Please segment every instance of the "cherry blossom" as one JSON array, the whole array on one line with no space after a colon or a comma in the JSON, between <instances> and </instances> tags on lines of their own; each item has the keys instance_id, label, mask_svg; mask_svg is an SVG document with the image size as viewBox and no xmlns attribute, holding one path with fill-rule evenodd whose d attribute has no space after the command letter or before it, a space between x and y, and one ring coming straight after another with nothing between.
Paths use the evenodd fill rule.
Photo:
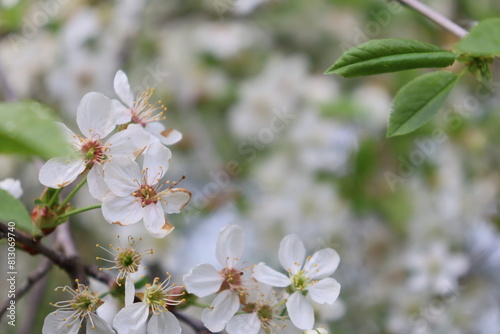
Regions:
<instances>
[{"instance_id":1,"label":"cherry blossom","mask_svg":"<svg viewBox=\"0 0 500 334\"><path fill-rule=\"evenodd\" d=\"M21 185L20 180L18 180L10 178L3 179L5 180L0 181L0 189L2 189L6 191L14 197L18 199L22 196L23 192Z\"/></svg>"}]
</instances>

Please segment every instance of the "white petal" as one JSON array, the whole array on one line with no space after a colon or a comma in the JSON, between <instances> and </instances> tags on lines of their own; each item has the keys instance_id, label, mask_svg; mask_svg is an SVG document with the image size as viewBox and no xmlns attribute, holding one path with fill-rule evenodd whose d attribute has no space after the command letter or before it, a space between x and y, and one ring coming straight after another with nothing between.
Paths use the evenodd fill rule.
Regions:
<instances>
[{"instance_id":1,"label":"white petal","mask_svg":"<svg viewBox=\"0 0 500 334\"><path fill-rule=\"evenodd\" d=\"M278 287L285 287L290 286L291 282L290 278L279 272L269 267L263 263L259 263L254 267L252 272L254 278L260 282L271 286Z\"/></svg>"},{"instance_id":2,"label":"white petal","mask_svg":"<svg viewBox=\"0 0 500 334\"><path fill-rule=\"evenodd\" d=\"M80 319L74 320L76 319L72 318L73 311L56 311L51 313L45 318L42 330L42 334L52 334L56 333L65 334L77 334L81 323ZM73 324L71 326L67 326L68 322Z\"/></svg>"},{"instance_id":3,"label":"white petal","mask_svg":"<svg viewBox=\"0 0 500 334\"><path fill-rule=\"evenodd\" d=\"M201 264L190 270L190 272L183 277L184 284L188 292L194 294L199 297L204 297L216 293L220 288L222 284L224 279L216 269L212 265L208 264Z\"/></svg>"},{"instance_id":4,"label":"white petal","mask_svg":"<svg viewBox=\"0 0 500 334\"><path fill-rule=\"evenodd\" d=\"M172 232L175 226L170 225L165 218L165 214L162 208L160 203L156 204L150 204L143 208L143 216L144 224L146 229L153 237L158 238L162 238Z\"/></svg>"},{"instance_id":5,"label":"white petal","mask_svg":"<svg viewBox=\"0 0 500 334\"><path fill-rule=\"evenodd\" d=\"M67 142L68 142L74 146L75 146L79 147L80 141L79 137L71 130L64 124L59 122L56 122L56 124L60 130L62 135L63 135Z\"/></svg>"},{"instance_id":6,"label":"white petal","mask_svg":"<svg viewBox=\"0 0 500 334\"><path fill-rule=\"evenodd\" d=\"M122 70L118 70L115 76L113 84L115 93L127 107L132 108L134 100L134 96L129 83L128 79L126 75Z\"/></svg>"},{"instance_id":7,"label":"white petal","mask_svg":"<svg viewBox=\"0 0 500 334\"><path fill-rule=\"evenodd\" d=\"M110 191L104 180L104 173L103 168L100 164L95 164L89 172L87 176L87 180L89 191L93 198L98 199L96 200L102 201L110 192Z\"/></svg>"},{"instance_id":8,"label":"white petal","mask_svg":"<svg viewBox=\"0 0 500 334\"><path fill-rule=\"evenodd\" d=\"M115 99L112 99L112 103L114 108L114 113L115 123L118 125L124 124L130 122L132 117L132 113L130 108L126 106L121 102Z\"/></svg>"},{"instance_id":9,"label":"white petal","mask_svg":"<svg viewBox=\"0 0 500 334\"><path fill-rule=\"evenodd\" d=\"M113 112L113 105L110 99L102 94L96 92L92 92L86 94L82 99L78 107L77 114L77 123L80 130L86 138L103 139L113 131L115 127Z\"/></svg>"},{"instance_id":10,"label":"white petal","mask_svg":"<svg viewBox=\"0 0 500 334\"><path fill-rule=\"evenodd\" d=\"M238 294L233 292L229 290L225 290L218 295L214 300L209 308L204 309L201 316L202 323L212 332L217 332L222 331L231 318L232 318L238 309L240 305Z\"/></svg>"},{"instance_id":11,"label":"white petal","mask_svg":"<svg viewBox=\"0 0 500 334\"><path fill-rule=\"evenodd\" d=\"M47 187L54 188L61 188L73 182L85 169L85 164L82 158L71 159L60 157L49 159L40 169L39 178L40 183Z\"/></svg>"},{"instance_id":12,"label":"white petal","mask_svg":"<svg viewBox=\"0 0 500 334\"><path fill-rule=\"evenodd\" d=\"M338 253L334 250L330 248L327 248L322 250L315 252L311 258L307 260L304 266L303 270L309 273L309 278L314 279L320 279L331 275L337 268L339 264L340 260Z\"/></svg>"},{"instance_id":13,"label":"white petal","mask_svg":"<svg viewBox=\"0 0 500 334\"><path fill-rule=\"evenodd\" d=\"M225 267L232 268L240 260L244 250L244 234L243 230L240 226L233 224L227 225L220 231L217 241L216 250L216 256L218 261L221 265Z\"/></svg>"},{"instance_id":14,"label":"white petal","mask_svg":"<svg viewBox=\"0 0 500 334\"><path fill-rule=\"evenodd\" d=\"M134 281L130 275L126 275L125 282L125 306L128 306L132 304L134 300L135 294L135 288Z\"/></svg>"},{"instance_id":15,"label":"white petal","mask_svg":"<svg viewBox=\"0 0 500 334\"><path fill-rule=\"evenodd\" d=\"M149 306L145 303L141 302L139 303L135 303L131 305L124 308L117 313L113 321L113 326L117 331L118 334L124 334L141 333L144 328L144 334L146 331L146 323L148 318L149 312Z\"/></svg>"},{"instance_id":16,"label":"white petal","mask_svg":"<svg viewBox=\"0 0 500 334\"><path fill-rule=\"evenodd\" d=\"M0 181L0 189L2 189L6 191L15 198L17 198L17 199L21 197L23 193L20 180L9 178Z\"/></svg>"},{"instance_id":17,"label":"white petal","mask_svg":"<svg viewBox=\"0 0 500 334\"><path fill-rule=\"evenodd\" d=\"M311 329L314 325L314 314L312 306L308 303L304 296L298 291L292 294L287 300L286 305L288 312L290 318L294 325L300 329L304 330Z\"/></svg>"},{"instance_id":18,"label":"white petal","mask_svg":"<svg viewBox=\"0 0 500 334\"><path fill-rule=\"evenodd\" d=\"M151 134L160 141L163 145L172 145L178 142L182 139L182 134L178 130L172 129L165 129L165 126L159 122L151 122L146 124L145 131Z\"/></svg>"},{"instance_id":19,"label":"white petal","mask_svg":"<svg viewBox=\"0 0 500 334\"><path fill-rule=\"evenodd\" d=\"M134 161L128 158L120 156L113 159L106 164L106 171L104 176L104 180L112 193L118 196L123 197L130 195L139 189L141 183L142 175L138 164Z\"/></svg>"},{"instance_id":20,"label":"white petal","mask_svg":"<svg viewBox=\"0 0 500 334\"><path fill-rule=\"evenodd\" d=\"M128 126L128 128L113 135L107 140L106 145L109 149L108 155L113 158L119 155L124 155L133 160L139 156L145 149L149 142L149 137L140 125L132 124Z\"/></svg>"},{"instance_id":21,"label":"white petal","mask_svg":"<svg viewBox=\"0 0 500 334\"><path fill-rule=\"evenodd\" d=\"M258 334L261 327L260 321L256 313L248 313L234 316L228 323L226 327L226 331L230 334Z\"/></svg>"},{"instance_id":22,"label":"white petal","mask_svg":"<svg viewBox=\"0 0 500 334\"><path fill-rule=\"evenodd\" d=\"M93 318L91 322L87 317L86 333L89 334L115 334L115 332L107 322L95 314L90 312L89 317Z\"/></svg>"},{"instance_id":23,"label":"white petal","mask_svg":"<svg viewBox=\"0 0 500 334\"><path fill-rule=\"evenodd\" d=\"M313 284L308 288L308 292L311 298L316 302L320 304L325 304L325 303L330 305L334 303L337 299L339 295L341 286L335 279L328 277Z\"/></svg>"},{"instance_id":24,"label":"white petal","mask_svg":"<svg viewBox=\"0 0 500 334\"><path fill-rule=\"evenodd\" d=\"M110 194L104 198L102 205L102 212L104 217L108 222L121 225L130 225L138 222L143 218L142 207L139 201L137 201L135 197L131 196L123 197L118 197L114 194Z\"/></svg>"},{"instance_id":25,"label":"white petal","mask_svg":"<svg viewBox=\"0 0 500 334\"><path fill-rule=\"evenodd\" d=\"M157 315L155 313L151 318L148 325L148 334L162 334L166 333L171 334L181 334L181 328L179 322L175 316L169 311L165 311Z\"/></svg>"},{"instance_id":26,"label":"white petal","mask_svg":"<svg viewBox=\"0 0 500 334\"><path fill-rule=\"evenodd\" d=\"M145 150L144 155L144 159L143 168L146 172L146 176L147 184L152 185L157 184L167 171L169 167L170 161L172 155L170 150L162 144L158 142L156 142L149 145L149 147Z\"/></svg>"},{"instance_id":27,"label":"white petal","mask_svg":"<svg viewBox=\"0 0 500 334\"><path fill-rule=\"evenodd\" d=\"M302 267L306 253L306 250L304 245L300 238L296 234L292 234L283 238L280 244L279 253L279 259L280 263L286 271L291 271L292 274L296 274Z\"/></svg>"},{"instance_id":28,"label":"white petal","mask_svg":"<svg viewBox=\"0 0 500 334\"><path fill-rule=\"evenodd\" d=\"M183 188L172 188L165 194L161 197L163 201L163 210L167 213L171 214L172 213L180 213L185 206L190 201L191 197L191 192Z\"/></svg>"}]
</instances>

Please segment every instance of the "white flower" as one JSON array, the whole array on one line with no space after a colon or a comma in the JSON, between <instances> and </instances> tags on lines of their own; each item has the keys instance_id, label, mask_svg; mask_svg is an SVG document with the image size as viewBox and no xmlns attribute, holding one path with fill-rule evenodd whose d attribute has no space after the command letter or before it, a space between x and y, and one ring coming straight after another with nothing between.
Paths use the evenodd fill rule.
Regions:
<instances>
[{"instance_id":1,"label":"white flower","mask_svg":"<svg viewBox=\"0 0 500 334\"><path fill-rule=\"evenodd\" d=\"M70 293L73 297L71 300L58 302L52 305L59 308L59 310L52 312L45 318L42 330L42 334L78 334L82 321L86 319L86 334L114 334L115 332L105 321L94 313L99 306L104 302L95 294L88 287L78 283L76 291L67 286L62 288L56 288Z\"/></svg>"},{"instance_id":2,"label":"white flower","mask_svg":"<svg viewBox=\"0 0 500 334\"><path fill-rule=\"evenodd\" d=\"M113 100L113 104L115 108L115 116L117 124L123 124L131 122L142 125L145 131L152 135L151 140L157 140L166 145L171 145L176 143L182 139L182 134L178 131L174 129L166 129L160 120L164 119L163 111L167 109L163 106L160 108L154 106L148 102L155 90L150 89L139 93L135 99L126 74L120 70L116 74L114 80L114 89L121 102L117 100Z\"/></svg>"},{"instance_id":3,"label":"white flower","mask_svg":"<svg viewBox=\"0 0 500 334\"><path fill-rule=\"evenodd\" d=\"M307 334L328 334L328 331L324 328L318 328L310 330L306 330L302 333Z\"/></svg>"},{"instance_id":4,"label":"white flower","mask_svg":"<svg viewBox=\"0 0 500 334\"><path fill-rule=\"evenodd\" d=\"M21 185L20 180L18 180L10 178L3 179L5 180L0 181L0 189L2 189L6 191L14 197L18 199L22 196L23 192Z\"/></svg>"},{"instance_id":5,"label":"white flower","mask_svg":"<svg viewBox=\"0 0 500 334\"><path fill-rule=\"evenodd\" d=\"M171 294L170 291L178 287L174 285L169 285L170 279L169 275L163 282L159 283L159 278L155 278L153 284L146 286L144 293L140 294L142 297L142 302L135 303L128 305L117 313L113 322L113 327L117 330L118 334L153 334L161 334L166 333L173 334L177 334L181 333L181 328L179 323L175 316L167 310L169 305L177 305L184 301L173 298L180 295L177 294ZM149 321L148 320L150 313L153 313Z\"/></svg>"},{"instance_id":6,"label":"white flower","mask_svg":"<svg viewBox=\"0 0 500 334\"><path fill-rule=\"evenodd\" d=\"M314 315L313 308L306 299L305 295L309 295L313 301L322 304L333 304L337 298L340 292L340 284L334 279L329 277L337 268L340 260L339 256L335 250L328 248L315 252L312 257L306 257L306 250L304 244L297 235L292 234L285 237L281 242L279 252L279 260L283 268L287 270L289 277L261 263L254 267L253 274L254 278L261 282L272 286L286 288L290 295L287 300L286 305L289 316L294 325L299 328L305 330L311 329L314 325Z\"/></svg>"},{"instance_id":7,"label":"white flower","mask_svg":"<svg viewBox=\"0 0 500 334\"><path fill-rule=\"evenodd\" d=\"M183 278L187 292L203 297L213 294L218 293L211 306L203 311L201 319L206 327L213 332L218 332L223 330L226 325L231 319L238 309L240 305L239 296L245 294L245 290L243 286L243 272L238 267L244 248L244 237L242 228L237 225L227 225L221 230L217 241L216 254L216 258L223 268L219 271L209 264L202 264L192 269Z\"/></svg>"},{"instance_id":8,"label":"white flower","mask_svg":"<svg viewBox=\"0 0 500 334\"><path fill-rule=\"evenodd\" d=\"M57 157L49 160L42 166L39 176L39 180L43 185L53 188L61 188L72 182L86 169L90 169L88 176L89 191L94 198L101 200L109 191L103 180L104 165L114 156L124 156L134 159L147 146L149 139L140 126L132 125L125 130L119 132L110 137L105 143L103 139L109 135L115 128L113 113L113 107L110 99L99 93L91 92L83 97L77 111L77 124L83 136L76 135L62 123L58 123L63 133L75 149L78 154L69 158Z\"/></svg>"},{"instance_id":9,"label":"white flower","mask_svg":"<svg viewBox=\"0 0 500 334\"><path fill-rule=\"evenodd\" d=\"M190 200L191 194L188 190L181 188L173 188L177 183L175 182L163 189L161 188L169 182L162 183L160 181L168 169L171 156L170 150L158 142L154 142L145 151L142 172L137 162L125 157L118 157L109 162L104 179L111 193L103 199L102 210L105 219L109 222L122 225L131 225L142 220L147 230L153 237L162 238L171 232L174 228L165 218L165 213L179 213Z\"/></svg>"}]
</instances>

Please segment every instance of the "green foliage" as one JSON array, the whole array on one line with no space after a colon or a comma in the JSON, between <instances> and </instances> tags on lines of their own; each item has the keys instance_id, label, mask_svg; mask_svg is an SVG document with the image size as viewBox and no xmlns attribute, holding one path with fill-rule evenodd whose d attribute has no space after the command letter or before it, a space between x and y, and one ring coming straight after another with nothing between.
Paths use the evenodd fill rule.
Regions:
<instances>
[{"instance_id":1,"label":"green foliage","mask_svg":"<svg viewBox=\"0 0 500 334\"><path fill-rule=\"evenodd\" d=\"M348 50L324 73L329 74L338 74L344 77L352 77L393 72L418 68L441 67L446 67L452 64L456 60L456 55L449 51L445 50L433 45L413 40L399 39L382 39L380 40L371 40L356 47Z\"/></svg>"},{"instance_id":2,"label":"green foliage","mask_svg":"<svg viewBox=\"0 0 500 334\"><path fill-rule=\"evenodd\" d=\"M3 223L14 222L15 224L15 229L23 231L32 234L36 235L40 232L33 224L29 213L24 206L19 200L15 198L6 191L0 188L0 221L5 222Z\"/></svg>"},{"instance_id":3,"label":"green foliage","mask_svg":"<svg viewBox=\"0 0 500 334\"><path fill-rule=\"evenodd\" d=\"M482 21L472 28L468 35L467 35L460 41L456 47L458 51L474 56L487 56L500 55L500 18L490 18Z\"/></svg>"},{"instance_id":4,"label":"green foliage","mask_svg":"<svg viewBox=\"0 0 500 334\"><path fill-rule=\"evenodd\" d=\"M56 156L61 156L68 152L68 145L66 141L54 121L53 113L50 110L38 103L27 101L29 102L0 103L0 108L0 135L0 153L14 153L30 155L37 155L46 159Z\"/></svg>"},{"instance_id":5,"label":"green foliage","mask_svg":"<svg viewBox=\"0 0 500 334\"><path fill-rule=\"evenodd\" d=\"M387 135L389 137L406 134L415 130L429 121L438 111L457 82L459 77L453 73L444 71L425 74L415 79L407 84L398 92L394 100Z\"/></svg>"}]
</instances>

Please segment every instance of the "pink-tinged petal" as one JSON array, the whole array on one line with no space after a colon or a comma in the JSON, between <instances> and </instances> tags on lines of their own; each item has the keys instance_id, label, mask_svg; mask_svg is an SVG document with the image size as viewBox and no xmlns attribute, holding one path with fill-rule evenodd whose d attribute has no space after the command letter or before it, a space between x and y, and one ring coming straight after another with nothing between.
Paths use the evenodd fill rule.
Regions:
<instances>
[{"instance_id":1,"label":"pink-tinged petal","mask_svg":"<svg viewBox=\"0 0 500 334\"><path fill-rule=\"evenodd\" d=\"M298 291L292 294L287 300L286 305L290 319L297 328L304 330L312 329L315 321L313 308L312 307L301 293L302 292Z\"/></svg>"},{"instance_id":2,"label":"pink-tinged petal","mask_svg":"<svg viewBox=\"0 0 500 334\"><path fill-rule=\"evenodd\" d=\"M253 268L252 273L254 278L258 281L265 284L276 287L285 287L290 286L291 282L290 278L279 272L269 267L263 263L259 263Z\"/></svg>"},{"instance_id":3,"label":"pink-tinged petal","mask_svg":"<svg viewBox=\"0 0 500 334\"><path fill-rule=\"evenodd\" d=\"M308 292L311 298L316 302L320 304L325 304L325 303L330 305L334 303L337 299L340 293L341 286L335 279L328 277L309 285Z\"/></svg>"},{"instance_id":4,"label":"pink-tinged petal","mask_svg":"<svg viewBox=\"0 0 500 334\"><path fill-rule=\"evenodd\" d=\"M174 227L165 219L165 215L160 203L155 204L150 204L143 208L143 216L144 224L146 229L153 237L158 238L162 238L164 237L173 231Z\"/></svg>"},{"instance_id":5,"label":"pink-tinged petal","mask_svg":"<svg viewBox=\"0 0 500 334\"><path fill-rule=\"evenodd\" d=\"M221 229L217 240L216 251L216 257L219 263L224 267L231 268L239 262L243 253L245 240L244 239L244 234L243 230L240 226L233 224L227 225Z\"/></svg>"},{"instance_id":6,"label":"pink-tinged petal","mask_svg":"<svg viewBox=\"0 0 500 334\"><path fill-rule=\"evenodd\" d=\"M304 245L300 238L296 234L292 234L283 238L280 244L279 253L279 260L283 268L295 275L302 267L306 253L306 250Z\"/></svg>"},{"instance_id":7,"label":"pink-tinged petal","mask_svg":"<svg viewBox=\"0 0 500 334\"><path fill-rule=\"evenodd\" d=\"M125 282L125 306L128 306L132 304L134 300L135 294L135 289L134 280L129 276L131 275L126 275Z\"/></svg>"},{"instance_id":8,"label":"pink-tinged petal","mask_svg":"<svg viewBox=\"0 0 500 334\"><path fill-rule=\"evenodd\" d=\"M114 108L114 113L113 113L115 120L115 124L119 125L131 122L132 114L131 109L123 104L119 101L115 99L112 99L112 103Z\"/></svg>"},{"instance_id":9,"label":"pink-tinged petal","mask_svg":"<svg viewBox=\"0 0 500 334\"><path fill-rule=\"evenodd\" d=\"M102 212L105 219L109 222L115 224L124 225L130 225L136 223L142 219L142 206L140 202L136 200L136 198L132 196L124 197L118 197L114 194L110 194L104 198L102 205Z\"/></svg>"},{"instance_id":10,"label":"pink-tinged petal","mask_svg":"<svg viewBox=\"0 0 500 334\"><path fill-rule=\"evenodd\" d=\"M58 157L49 160L40 168L39 179L40 183L47 187L54 188L61 188L73 182L85 169L85 161L81 158L70 159L66 158Z\"/></svg>"},{"instance_id":11,"label":"pink-tinged petal","mask_svg":"<svg viewBox=\"0 0 500 334\"><path fill-rule=\"evenodd\" d=\"M76 322L72 317L73 311L56 311L51 313L45 318L44 323L42 329L42 334L52 334L56 333L67 334L77 334L79 330L80 322L79 318Z\"/></svg>"},{"instance_id":12,"label":"pink-tinged petal","mask_svg":"<svg viewBox=\"0 0 500 334\"><path fill-rule=\"evenodd\" d=\"M85 95L82 99L78 107L77 114L77 123L80 130L86 138L98 139L102 139L111 133L115 127L115 123L113 115L113 105L110 99L102 94L96 92L92 92Z\"/></svg>"},{"instance_id":13,"label":"pink-tinged petal","mask_svg":"<svg viewBox=\"0 0 500 334\"><path fill-rule=\"evenodd\" d=\"M89 191L93 198L98 199L96 200L102 201L110 192L110 191L104 180L104 171L102 166L96 163L89 172L87 176L87 180Z\"/></svg>"},{"instance_id":14,"label":"pink-tinged petal","mask_svg":"<svg viewBox=\"0 0 500 334\"><path fill-rule=\"evenodd\" d=\"M239 308L240 304L238 294L229 290L225 290L220 293L214 300L209 308L204 309L201 316L201 319L203 323L210 331L214 332L218 332L223 330L226 325L229 321L234 315Z\"/></svg>"},{"instance_id":15,"label":"pink-tinged petal","mask_svg":"<svg viewBox=\"0 0 500 334\"><path fill-rule=\"evenodd\" d=\"M175 316L169 311L166 311L159 314L154 314L151 318L148 324L148 334L162 334L166 333L171 334L181 334L181 328L179 322Z\"/></svg>"},{"instance_id":16,"label":"pink-tinged petal","mask_svg":"<svg viewBox=\"0 0 500 334\"><path fill-rule=\"evenodd\" d=\"M182 134L178 130L172 129L165 129L165 126L159 122L151 122L146 124L145 131L151 134L163 144L166 145L172 145L178 142L182 139Z\"/></svg>"},{"instance_id":17,"label":"pink-tinged petal","mask_svg":"<svg viewBox=\"0 0 500 334\"><path fill-rule=\"evenodd\" d=\"M153 143L147 148L144 153L144 159L143 168L146 172L146 176L147 184L154 185L158 183L168 170L170 162L172 155L170 150L162 144L158 142Z\"/></svg>"},{"instance_id":18,"label":"pink-tinged petal","mask_svg":"<svg viewBox=\"0 0 500 334\"><path fill-rule=\"evenodd\" d=\"M304 266L303 270L308 273L309 278L314 279L320 279L329 276L334 273L338 266L340 261L340 257L336 251L330 248L327 248L322 250L315 252L312 257L307 260Z\"/></svg>"},{"instance_id":19,"label":"pink-tinged petal","mask_svg":"<svg viewBox=\"0 0 500 334\"><path fill-rule=\"evenodd\" d=\"M127 334L146 333L146 323L148 318L149 312L149 306L143 302L138 302L140 303L135 303L120 310L116 315L113 321L113 326L117 331L118 334Z\"/></svg>"},{"instance_id":20,"label":"pink-tinged petal","mask_svg":"<svg viewBox=\"0 0 500 334\"><path fill-rule=\"evenodd\" d=\"M95 314L93 313L89 313L89 317L91 318L91 322L87 317L87 322L86 329L87 333L104 334L116 334L116 333L107 322Z\"/></svg>"},{"instance_id":21,"label":"pink-tinged petal","mask_svg":"<svg viewBox=\"0 0 500 334\"><path fill-rule=\"evenodd\" d=\"M127 107L132 108L134 100L134 96L129 83L128 79L126 75L122 70L118 70L115 76L113 84L115 93Z\"/></svg>"},{"instance_id":22,"label":"pink-tinged petal","mask_svg":"<svg viewBox=\"0 0 500 334\"><path fill-rule=\"evenodd\" d=\"M175 188L168 190L165 194L161 196L163 202L162 203L163 210L167 213L171 214L174 213L180 213L190 200L191 198L191 192L183 188Z\"/></svg>"},{"instance_id":23,"label":"pink-tinged petal","mask_svg":"<svg viewBox=\"0 0 500 334\"><path fill-rule=\"evenodd\" d=\"M113 135L107 140L106 145L109 149L108 155L113 158L119 155L123 155L133 160L139 156L144 150L149 142L149 137L140 125L132 124L128 126L128 128Z\"/></svg>"},{"instance_id":24,"label":"pink-tinged petal","mask_svg":"<svg viewBox=\"0 0 500 334\"><path fill-rule=\"evenodd\" d=\"M118 196L123 197L131 195L140 188L142 176L139 166L136 162L126 157L120 156L114 158L106 164L106 171L104 177L104 181L112 193Z\"/></svg>"},{"instance_id":25,"label":"pink-tinged petal","mask_svg":"<svg viewBox=\"0 0 500 334\"><path fill-rule=\"evenodd\" d=\"M199 297L204 297L209 295L214 294L219 290L224 280L220 274L212 265L208 264L201 264L190 270L188 274L184 275L183 279L186 290L190 293L194 294Z\"/></svg>"},{"instance_id":26,"label":"pink-tinged petal","mask_svg":"<svg viewBox=\"0 0 500 334\"><path fill-rule=\"evenodd\" d=\"M258 334L261 327L260 321L256 313L248 313L234 316L228 323L226 327L226 331L230 334Z\"/></svg>"}]
</instances>

